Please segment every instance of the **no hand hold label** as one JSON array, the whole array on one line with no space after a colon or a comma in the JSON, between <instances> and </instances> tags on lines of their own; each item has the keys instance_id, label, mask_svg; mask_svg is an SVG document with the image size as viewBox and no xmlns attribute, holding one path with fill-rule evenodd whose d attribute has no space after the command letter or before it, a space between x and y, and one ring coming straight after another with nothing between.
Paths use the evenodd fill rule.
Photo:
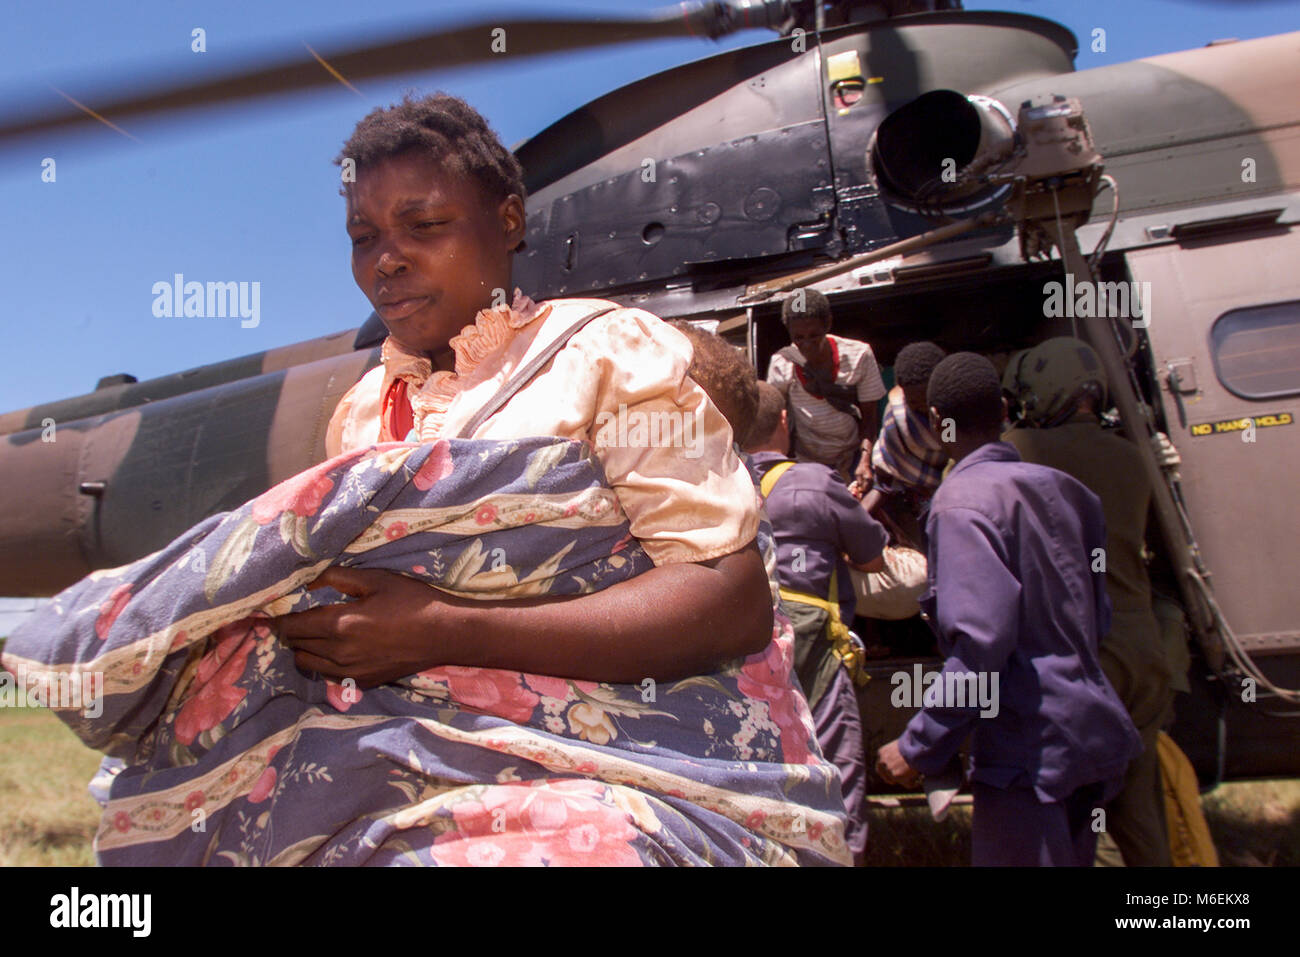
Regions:
<instances>
[{"instance_id":1,"label":"no hand hold label","mask_svg":"<svg viewBox=\"0 0 1300 957\"><path fill-rule=\"evenodd\" d=\"M1190 428L1191 437L1200 437L1224 433L1236 433L1247 429L1253 424L1256 429L1294 424L1294 416L1286 411L1249 417L1194 424Z\"/></svg>"}]
</instances>

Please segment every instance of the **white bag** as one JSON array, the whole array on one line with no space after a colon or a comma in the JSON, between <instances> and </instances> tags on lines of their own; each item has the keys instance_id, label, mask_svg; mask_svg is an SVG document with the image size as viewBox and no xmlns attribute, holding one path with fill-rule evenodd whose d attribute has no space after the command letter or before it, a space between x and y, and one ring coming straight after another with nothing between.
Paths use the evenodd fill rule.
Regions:
<instances>
[{"instance_id":1,"label":"white bag","mask_svg":"<svg viewBox=\"0 0 1300 957\"><path fill-rule=\"evenodd\" d=\"M864 617L887 620L902 620L920 613L918 600L927 588L927 563L925 555L916 549L889 546L884 549L885 568L882 572L866 573L850 569L856 596L856 613Z\"/></svg>"}]
</instances>

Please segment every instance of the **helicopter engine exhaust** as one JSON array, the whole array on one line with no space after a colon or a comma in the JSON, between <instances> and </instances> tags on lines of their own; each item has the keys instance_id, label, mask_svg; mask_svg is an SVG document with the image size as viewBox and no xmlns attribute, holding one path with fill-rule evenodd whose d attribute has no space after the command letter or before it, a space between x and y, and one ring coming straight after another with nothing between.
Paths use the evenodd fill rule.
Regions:
<instances>
[{"instance_id":1,"label":"helicopter engine exhaust","mask_svg":"<svg viewBox=\"0 0 1300 957\"><path fill-rule=\"evenodd\" d=\"M882 194L904 208L940 211L948 214L978 211L992 199L994 191L982 180L981 175L1013 152L1015 129L1012 115L1000 102L984 96L968 96L952 90L930 91L891 112L880 124L868 148L867 165Z\"/></svg>"}]
</instances>

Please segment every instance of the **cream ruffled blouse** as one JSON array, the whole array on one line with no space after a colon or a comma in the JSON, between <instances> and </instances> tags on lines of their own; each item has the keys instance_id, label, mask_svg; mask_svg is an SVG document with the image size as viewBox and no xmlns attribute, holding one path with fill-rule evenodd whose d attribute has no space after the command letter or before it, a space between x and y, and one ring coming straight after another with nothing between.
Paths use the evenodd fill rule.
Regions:
<instances>
[{"instance_id":1,"label":"cream ruffled blouse","mask_svg":"<svg viewBox=\"0 0 1300 957\"><path fill-rule=\"evenodd\" d=\"M756 537L757 494L747 471L732 450L732 431L723 416L688 374L693 349L685 337L643 309L619 308L590 322L561 349L547 367L475 431L473 439L506 439L548 435L586 441L592 446L631 523L631 531L657 564L701 562L734 552ZM508 378L582 315L614 303L589 299L555 300L539 305L516 290L513 304L481 311L449 344L455 355L454 371L434 371L428 357L407 351L390 336L383 344L381 362L346 393L332 416L325 441L330 456L380 441L382 399L395 379L405 379L420 442L455 436Z\"/></svg>"}]
</instances>

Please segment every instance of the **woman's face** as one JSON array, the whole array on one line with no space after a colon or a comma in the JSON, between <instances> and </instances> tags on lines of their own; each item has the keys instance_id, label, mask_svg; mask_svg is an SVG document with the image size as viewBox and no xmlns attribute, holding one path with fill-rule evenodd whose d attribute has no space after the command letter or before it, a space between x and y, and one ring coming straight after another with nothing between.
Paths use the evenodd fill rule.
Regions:
<instances>
[{"instance_id":1,"label":"woman's face","mask_svg":"<svg viewBox=\"0 0 1300 957\"><path fill-rule=\"evenodd\" d=\"M393 337L410 351L439 352L483 307L512 300L511 253L524 237L525 222L523 202L514 194L502 202L487 200L476 182L411 152L385 160L358 173L347 199L347 230L352 242L353 277Z\"/></svg>"}]
</instances>

